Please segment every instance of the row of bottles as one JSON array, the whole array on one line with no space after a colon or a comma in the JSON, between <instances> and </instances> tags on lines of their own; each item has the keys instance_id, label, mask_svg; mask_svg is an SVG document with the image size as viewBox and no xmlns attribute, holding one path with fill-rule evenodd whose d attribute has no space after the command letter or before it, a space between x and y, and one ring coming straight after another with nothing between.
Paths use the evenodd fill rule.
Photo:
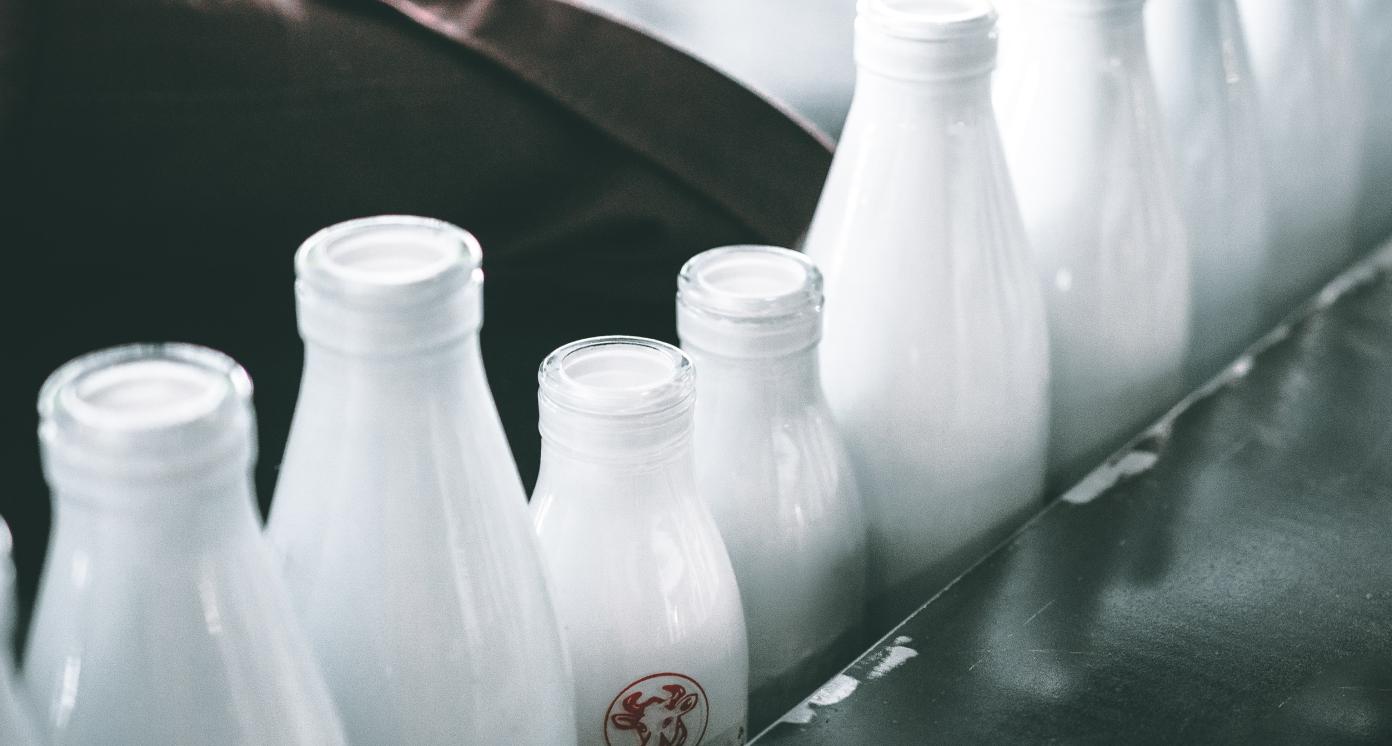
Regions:
<instances>
[{"instance_id":1,"label":"row of bottles","mask_svg":"<svg viewBox=\"0 0 1392 746\"><path fill-rule=\"evenodd\" d=\"M863 646L866 535L857 486L820 389L816 348L821 336L822 283L817 267L796 251L755 246L714 249L692 258L678 279L677 310L684 351L653 339L603 337L566 344L543 361L538 377L543 466L529 508L493 405L479 353L482 283L480 246L469 233L439 220L388 215L340 223L309 238L296 255L296 311L307 354L301 391L265 532L257 525L251 479L256 443L249 376L222 353L184 344L131 345L85 355L56 370L40 393L40 449L55 505L55 526L23 672L53 743L442 743L744 743L750 719L765 725L836 671Z\"/></svg>"},{"instance_id":2,"label":"row of bottles","mask_svg":"<svg viewBox=\"0 0 1392 746\"><path fill-rule=\"evenodd\" d=\"M467 231L427 218L377 217L335 225L306 240L296 257L298 322L306 351L303 383L266 530L258 531L249 477L256 446L248 376L223 354L187 345L133 346L90 354L57 370L40 393L40 448L55 504L55 528L22 676L54 743L737 743L816 687L890 621L901 617L1036 507L1048 480L1058 484L1086 469L1254 335L1261 325L1351 257L1358 142L1366 121L1337 93L1319 124L1308 109L1354 74L1320 52L1295 56L1352 31L1344 4L1295 0L1011 0L1002 27L1008 51L993 95L997 14L982 0L864 0L856 22L857 93L802 255L773 247L724 247L695 256L677 277L678 347L630 336L587 339L556 349L537 373L543 465L529 508L490 395L480 355L482 251ZM1263 86L1264 61L1299 67L1299 82ZM1303 160L1319 193L1270 163ZM1302 262L1286 262L1277 243L1304 240Z\"/></svg>"},{"instance_id":3,"label":"row of bottles","mask_svg":"<svg viewBox=\"0 0 1392 746\"><path fill-rule=\"evenodd\" d=\"M873 593L890 619L908 612L1033 510L1046 485L1062 488L1078 478L1353 259L1355 219L1359 189L1387 191L1389 146L1370 153L1367 177L1359 172L1366 121L1369 143L1392 126L1364 118L1362 108L1387 101L1388 56L1353 64L1357 49L1387 49L1386 23L1356 44L1351 8L1341 0L1014 0L1001 3L999 70L995 11L985 1L863 0L856 23L857 84L846 126L804 246L826 276L825 390L865 492ZM1374 25L1388 3L1366 2L1352 5ZM1388 220L1392 200L1370 206L1367 220Z\"/></svg>"}]
</instances>

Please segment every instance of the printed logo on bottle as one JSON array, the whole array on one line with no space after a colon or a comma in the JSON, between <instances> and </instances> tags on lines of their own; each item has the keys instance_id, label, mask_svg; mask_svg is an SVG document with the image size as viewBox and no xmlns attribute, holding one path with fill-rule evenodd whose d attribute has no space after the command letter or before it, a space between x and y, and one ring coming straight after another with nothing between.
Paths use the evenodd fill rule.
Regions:
<instances>
[{"instance_id":1,"label":"printed logo on bottle","mask_svg":"<svg viewBox=\"0 0 1392 746\"><path fill-rule=\"evenodd\" d=\"M605 742L609 746L700 746L710 717L707 697L700 684L688 676L670 672L649 675L629 684L612 701L605 716L604 728Z\"/></svg>"}]
</instances>

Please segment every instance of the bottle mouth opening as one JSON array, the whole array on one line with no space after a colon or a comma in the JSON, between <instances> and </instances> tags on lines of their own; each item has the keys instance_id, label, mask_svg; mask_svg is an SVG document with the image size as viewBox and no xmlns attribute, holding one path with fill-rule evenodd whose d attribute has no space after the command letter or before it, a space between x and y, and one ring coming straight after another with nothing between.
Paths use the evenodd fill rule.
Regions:
<instances>
[{"instance_id":1,"label":"bottle mouth opening","mask_svg":"<svg viewBox=\"0 0 1392 746\"><path fill-rule=\"evenodd\" d=\"M408 300L420 286L444 282L452 286L463 283L474 277L482 262L481 246L473 235L455 225L435 219L411 216L386 215L351 220L325 228L307 239L296 254L296 268L298 277L317 289L347 295L393 295Z\"/></svg>"},{"instance_id":2,"label":"bottle mouth opening","mask_svg":"<svg viewBox=\"0 0 1392 746\"><path fill-rule=\"evenodd\" d=\"M995 27L997 13L987 0L859 0L858 16L883 33L900 38L927 41L942 41L984 36Z\"/></svg>"},{"instance_id":3,"label":"bottle mouth opening","mask_svg":"<svg viewBox=\"0 0 1392 746\"><path fill-rule=\"evenodd\" d=\"M682 304L699 311L739 320L758 320L773 319L819 311L822 301L822 277L815 264L801 253L778 247L744 245L711 249L695 256L684 265L678 276L678 300Z\"/></svg>"},{"instance_id":4,"label":"bottle mouth opening","mask_svg":"<svg viewBox=\"0 0 1392 746\"><path fill-rule=\"evenodd\" d=\"M42 420L62 419L99 431L146 432L176 428L208 418L224 406L229 399L249 402L252 385L244 370L228 356L213 350L186 344L134 344L91 353L72 360L53 373L41 389L38 409Z\"/></svg>"},{"instance_id":5,"label":"bottle mouth opening","mask_svg":"<svg viewBox=\"0 0 1392 746\"><path fill-rule=\"evenodd\" d=\"M694 389L694 372L689 358L677 348L657 340L627 336L608 336L581 340L558 348L543 361L538 374L541 396L560 407L578 413L620 417L659 413L690 403Z\"/></svg>"}]
</instances>

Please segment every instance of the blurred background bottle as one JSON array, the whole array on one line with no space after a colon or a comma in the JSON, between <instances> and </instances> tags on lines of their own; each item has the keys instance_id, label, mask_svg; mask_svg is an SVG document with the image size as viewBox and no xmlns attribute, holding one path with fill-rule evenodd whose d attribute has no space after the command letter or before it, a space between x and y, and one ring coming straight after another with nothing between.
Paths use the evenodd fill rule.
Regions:
<instances>
[{"instance_id":1,"label":"blurred background bottle","mask_svg":"<svg viewBox=\"0 0 1392 746\"><path fill-rule=\"evenodd\" d=\"M1192 301L1188 382L1196 385L1232 359L1263 330L1262 286L1267 268L1266 202L1257 97L1235 1L1231 0L1149 0L1145 8L1147 43L1186 224L1191 262Z\"/></svg>"},{"instance_id":2,"label":"blurred background bottle","mask_svg":"<svg viewBox=\"0 0 1392 746\"><path fill-rule=\"evenodd\" d=\"M538 373L542 464L530 507L575 673L577 728L581 744L659 743L727 746L745 741L748 686L748 651L739 588L716 524L696 488L691 438L694 373L688 357L666 343L634 337L601 337L570 343L547 356Z\"/></svg>"},{"instance_id":3,"label":"blurred background bottle","mask_svg":"<svg viewBox=\"0 0 1392 746\"><path fill-rule=\"evenodd\" d=\"M345 222L320 231L305 242L296 257L298 319L305 346L305 371L268 525L269 536L280 553L288 586L354 743L573 743L573 706L563 650L526 513L525 496L490 395L479 352L482 281L480 248L472 235L450 224L424 218L385 216Z\"/></svg>"},{"instance_id":4,"label":"blurred background bottle","mask_svg":"<svg viewBox=\"0 0 1392 746\"><path fill-rule=\"evenodd\" d=\"M0 519L0 646L0 708L0 744L19 746L38 746L42 743L33 715L32 707L22 684L16 680L11 654L16 610L14 595L15 572L10 552L11 536L7 525Z\"/></svg>"},{"instance_id":5,"label":"blurred background bottle","mask_svg":"<svg viewBox=\"0 0 1392 746\"><path fill-rule=\"evenodd\" d=\"M1355 250L1367 249L1392 236L1392 3L1385 0L1351 0L1357 39L1358 63L1365 103L1362 169L1363 174L1355 237Z\"/></svg>"},{"instance_id":6,"label":"blurred background bottle","mask_svg":"<svg viewBox=\"0 0 1392 746\"><path fill-rule=\"evenodd\" d=\"M1013 0L1003 24L1002 46L1016 46L1001 74L997 95L1007 156L1049 311L1052 375L1051 485L1068 486L1182 395L1182 369L1189 341L1190 285L1186 238L1160 111L1147 59L1141 0Z\"/></svg>"},{"instance_id":7,"label":"blurred background bottle","mask_svg":"<svg viewBox=\"0 0 1392 746\"><path fill-rule=\"evenodd\" d=\"M1353 18L1346 0L1239 0L1238 5L1250 53L1258 94L1270 209L1271 243L1266 292L1268 318L1274 321L1315 291L1350 261L1353 249L1353 220L1363 171L1360 162L1364 117Z\"/></svg>"},{"instance_id":8,"label":"blurred background bottle","mask_svg":"<svg viewBox=\"0 0 1392 746\"><path fill-rule=\"evenodd\" d=\"M1042 484L1048 422L1048 345L1044 310L1002 153L990 96L990 76L996 57L995 14L987 3L900 3L866 0L856 21L857 85L847 125L806 240L806 251L824 273L827 302L820 359L827 399L849 447L868 511L872 584L879 632L908 613L1038 505Z\"/></svg>"},{"instance_id":9,"label":"blurred background bottle","mask_svg":"<svg viewBox=\"0 0 1392 746\"><path fill-rule=\"evenodd\" d=\"M56 510L56 532L49 549L23 672L54 744L343 744L344 737L328 692L295 621L260 531L250 479L256 440L249 378L236 362L210 349L172 344L119 347L83 356L58 369L45 384L39 398L41 451Z\"/></svg>"},{"instance_id":10,"label":"blurred background bottle","mask_svg":"<svg viewBox=\"0 0 1392 746\"><path fill-rule=\"evenodd\" d=\"M835 427L821 387L817 348L821 335L822 281L818 269L801 253L769 246L734 246L704 251L685 264L678 278L677 324L682 346L698 370L695 410L696 483L719 527L739 584L750 650L750 730L756 732L795 705L857 656L869 642L862 633L866 600L866 532L861 497L844 444Z\"/></svg>"}]
</instances>

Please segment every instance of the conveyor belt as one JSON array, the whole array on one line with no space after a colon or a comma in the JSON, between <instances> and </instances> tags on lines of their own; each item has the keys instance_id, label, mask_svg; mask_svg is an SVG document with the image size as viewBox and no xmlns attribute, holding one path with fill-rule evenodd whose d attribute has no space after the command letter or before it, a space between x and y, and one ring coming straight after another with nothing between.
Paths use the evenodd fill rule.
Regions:
<instances>
[{"instance_id":1,"label":"conveyor belt","mask_svg":"<svg viewBox=\"0 0 1392 746\"><path fill-rule=\"evenodd\" d=\"M833 744L1091 742L1392 743L1392 278L1391 247L1349 272L1252 357L1240 362L1207 396L1197 396L1087 488L1054 503L759 740L759 744Z\"/></svg>"}]
</instances>

